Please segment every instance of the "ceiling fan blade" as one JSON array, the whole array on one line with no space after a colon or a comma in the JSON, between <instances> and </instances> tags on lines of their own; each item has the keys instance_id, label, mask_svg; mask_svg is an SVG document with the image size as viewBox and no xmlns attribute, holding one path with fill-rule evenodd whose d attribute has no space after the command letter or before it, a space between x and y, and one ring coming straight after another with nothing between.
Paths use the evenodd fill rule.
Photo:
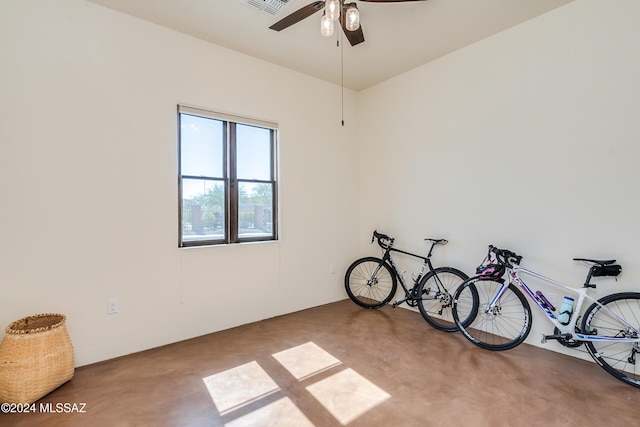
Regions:
<instances>
[{"instance_id":1,"label":"ceiling fan blade","mask_svg":"<svg viewBox=\"0 0 640 427\"><path fill-rule=\"evenodd\" d=\"M282 19L271 26L269 28L276 31L280 31L312 15L318 11L323 9L326 1L316 1L301 8Z\"/></svg>"},{"instance_id":2,"label":"ceiling fan blade","mask_svg":"<svg viewBox=\"0 0 640 427\"><path fill-rule=\"evenodd\" d=\"M361 22L359 27L354 31L349 31L346 27L346 18L345 13L341 13L340 20L341 26L347 38L352 46L354 46L365 41Z\"/></svg>"}]
</instances>

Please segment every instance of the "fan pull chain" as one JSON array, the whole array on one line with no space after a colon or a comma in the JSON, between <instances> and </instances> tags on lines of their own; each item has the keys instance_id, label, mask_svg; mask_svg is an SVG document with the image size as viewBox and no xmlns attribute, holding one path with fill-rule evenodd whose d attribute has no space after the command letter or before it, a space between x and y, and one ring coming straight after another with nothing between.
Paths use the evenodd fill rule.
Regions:
<instances>
[{"instance_id":1,"label":"fan pull chain","mask_svg":"<svg viewBox=\"0 0 640 427\"><path fill-rule=\"evenodd\" d=\"M341 60L341 124L344 128L344 68L343 51L344 53L343 45L340 41L342 37L342 32L337 32L339 33L338 37L337 44L340 48Z\"/></svg>"}]
</instances>

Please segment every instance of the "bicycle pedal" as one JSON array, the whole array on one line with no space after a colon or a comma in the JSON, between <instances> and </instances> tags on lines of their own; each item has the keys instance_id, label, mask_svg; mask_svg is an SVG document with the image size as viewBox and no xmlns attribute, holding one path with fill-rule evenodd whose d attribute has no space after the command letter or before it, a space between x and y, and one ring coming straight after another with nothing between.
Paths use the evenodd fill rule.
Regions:
<instances>
[{"instance_id":1,"label":"bicycle pedal","mask_svg":"<svg viewBox=\"0 0 640 427\"><path fill-rule=\"evenodd\" d=\"M567 340L572 338L571 334L565 333L567 334L560 334L548 335L542 334L541 339L541 343L545 343L550 339L558 340L559 339L563 339Z\"/></svg>"}]
</instances>

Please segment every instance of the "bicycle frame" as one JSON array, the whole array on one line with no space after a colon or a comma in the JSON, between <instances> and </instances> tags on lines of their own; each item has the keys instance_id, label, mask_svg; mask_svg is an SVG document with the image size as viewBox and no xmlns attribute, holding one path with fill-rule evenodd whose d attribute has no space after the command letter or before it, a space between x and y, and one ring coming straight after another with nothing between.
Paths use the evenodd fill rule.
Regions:
<instances>
[{"instance_id":1,"label":"bicycle frame","mask_svg":"<svg viewBox=\"0 0 640 427\"><path fill-rule=\"evenodd\" d=\"M577 341L604 341L627 342L640 342L640 338L625 338L605 337L580 333L576 332L576 325L583 303L587 300L597 304L607 313L635 332L640 336L640 331L587 294L588 288L586 287L576 289L527 269L516 266L508 268L509 279L509 283L503 283L498 291L491 301L487 309L487 312L495 309L509 284L517 284L521 289L547 316L547 320L551 322L563 335L568 335ZM541 298L532 291L529 287L519 276L519 274L526 274L541 280L557 288L566 290L572 295L577 294L578 298L574 304L574 314L567 325L560 323L557 318Z\"/></svg>"},{"instance_id":2,"label":"bicycle frame","mask_svg":"<svg viewBox=\"0 0 640 427\"><path fill-rule=\"evenodd\" d=\"M389 263L393 270L399 282L405 293L405 297L402 299L392 304L395 306L415 297L411 293L415 286L422 278L427 268L431 271L433 271L433 267L430 260L435 243L432 243L432 245L427 256L424 256L412 253L392 247L388 247L383 255L382 260ZM403 277L396 265L391 255L391 252L397 252L417 258L422 259L423 263L418 275L414 279L414 285L410 290L406 285Z\"/></svg>"}]
</instances>

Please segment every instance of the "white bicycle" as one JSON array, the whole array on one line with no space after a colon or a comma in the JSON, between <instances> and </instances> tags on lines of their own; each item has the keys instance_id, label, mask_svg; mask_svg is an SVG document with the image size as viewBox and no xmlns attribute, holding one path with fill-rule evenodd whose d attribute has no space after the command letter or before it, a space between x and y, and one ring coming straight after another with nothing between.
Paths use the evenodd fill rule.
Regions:
<instances>
[{"instance_id":1,"label":"white bicycle","mask_svg":"<svg viewBox=\"0 0 640 427\"><path fill-rule=\"evenodd\" d=\"M532 327L531 309L525 294L546 314L546 318L554 328L553 334L542 336L542 342L552 339L569 348L575 348L585 344L591 357L607 372L623 382L640 388L640 369L638 357L640 350L640 292L624 292L611 294L596 300L586 293L597 286L590 283L593 277L618 276L622 270L615 260L601 260L578 258L573 260L591 264L583 287L576 289L519 266L522 257L511 251L489 246L489 253L477 270L477 275L464 282L454 293L452 311L454 320L465 337L479 347L496 351L511 349L525 341ZM566 292L569 296L558 310L540 291L534 293L519 276L524 274L532 276ZM586 301L592 303L582 314L581 309ZM508 272L508 283L502 278ZM464 324L458 320L464 318Z\"/></svg>"}]
</instances>

